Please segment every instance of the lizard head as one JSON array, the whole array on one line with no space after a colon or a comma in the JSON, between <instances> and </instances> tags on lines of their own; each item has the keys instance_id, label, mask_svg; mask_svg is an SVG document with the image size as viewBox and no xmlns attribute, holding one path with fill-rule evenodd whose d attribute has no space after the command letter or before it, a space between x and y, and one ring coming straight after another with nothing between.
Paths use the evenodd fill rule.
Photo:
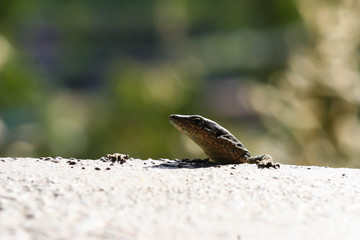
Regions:
<instances>
[{"instance_id":1,"label":"lizard head","mask_svg":"<svg viewBox=\"0 0 360 240\"><path fill-rule=\"evenodd\" d=\"M213 138L229 133L218 124L213 121L198 115L182 115L174 114L169 117L170 123L176 127L179 131L185 134L197 142L197 140L202 139L205 137L209 137Z\"/></svg>"}]
</instances>

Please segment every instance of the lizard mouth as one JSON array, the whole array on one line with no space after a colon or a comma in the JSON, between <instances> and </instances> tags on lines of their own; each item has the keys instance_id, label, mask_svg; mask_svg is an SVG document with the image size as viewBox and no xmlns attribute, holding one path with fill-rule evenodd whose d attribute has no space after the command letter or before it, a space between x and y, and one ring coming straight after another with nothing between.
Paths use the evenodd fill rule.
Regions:
<instances>
[{"instance_id":1,"label":"lizard mouth","mask_svg":"<svg viewBox=\"0 0 360 240\"><path fill-rule=\"evenodd\" d=\"M184 133L186 133L191 125L191 123L190 116L186 115L173 114L169 116L169 120L172 125L180 131Z\"/></svg>"},{"instance_id":2,"label":"lizard mouth","mask_svg":"<svg viewBox=\"0 0 360 240\"><path fill-rule=\"evenodd\" d=\"M178 125L179 123L180 117L181 119L180 115L174 114L173 114L169 116L169 120L171 124L177 128L180 126Z\"/></svg>"},{"instance_id":3,"label":"lizard mouth","mask_svg":"<svg viewBox=\"0 0 360 240\"><path fill-rule=\"evenodd\" d=\"M174 120L179 118L179 115L175 114L171 114L169 117L170 122Z\"/></svg>"}]
</instances>

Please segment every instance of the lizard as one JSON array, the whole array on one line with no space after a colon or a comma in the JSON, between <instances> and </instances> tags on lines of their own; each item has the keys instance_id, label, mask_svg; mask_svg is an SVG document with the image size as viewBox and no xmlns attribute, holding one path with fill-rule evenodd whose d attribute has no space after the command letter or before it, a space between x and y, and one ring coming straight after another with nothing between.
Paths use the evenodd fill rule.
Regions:
<instances>
[{"instance_id":1,"label":"lizard","mask_svg":"<svg viewBox=\"0 0 360 240\"><path fill-rule=\"evenodd\" d=\"M260 168L279 168L281 164L274 163L271 156L267 154L264 154L252 157L249 151L243 144L226 129L215 122L199 115L187 115L171 114L169 118L170 123L181 132L186 135L202 148L209 158L218 163L223 164L233 164L244 163L255 164Z\"/></svg>"}]
</instances>

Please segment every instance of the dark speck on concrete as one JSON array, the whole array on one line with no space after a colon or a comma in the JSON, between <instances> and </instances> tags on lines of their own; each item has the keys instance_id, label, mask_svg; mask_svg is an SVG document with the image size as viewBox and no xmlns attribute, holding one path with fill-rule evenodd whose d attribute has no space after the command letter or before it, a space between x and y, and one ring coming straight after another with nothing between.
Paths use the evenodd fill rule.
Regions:
<instances>
[{"instance_id":1,"label":"dark speck on concrete","mask_svg":"<svg viewBox=\"0 0 360 240\"><path fill-rule=\"evenodd\" d=\"M74 161L68 161L66 162L70 165L76 165L76 162Z\"/></svg>"}]
</instances>

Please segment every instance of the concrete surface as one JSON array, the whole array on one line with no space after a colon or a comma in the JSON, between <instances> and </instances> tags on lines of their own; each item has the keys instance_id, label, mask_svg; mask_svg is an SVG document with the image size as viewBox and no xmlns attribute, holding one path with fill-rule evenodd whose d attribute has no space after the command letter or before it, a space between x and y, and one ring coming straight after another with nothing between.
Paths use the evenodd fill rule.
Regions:
<instances>
[{"instance_id":1,"label":"concrete surface","mask_svg":"<svg viewBox=\"0 0 360 240\"><path fill-rule=\"evenodd\" d=\"M254 165L249 164L218 166L174 162L169 160L145 160L131 159L122 164L96 160L83 160L55 158L42 159L20 158L0 158L0 239L156 239L327 239L360 239L360 169L311 167L282 165L280 169L259 169Z\"/></svg>"}]
</instances>

